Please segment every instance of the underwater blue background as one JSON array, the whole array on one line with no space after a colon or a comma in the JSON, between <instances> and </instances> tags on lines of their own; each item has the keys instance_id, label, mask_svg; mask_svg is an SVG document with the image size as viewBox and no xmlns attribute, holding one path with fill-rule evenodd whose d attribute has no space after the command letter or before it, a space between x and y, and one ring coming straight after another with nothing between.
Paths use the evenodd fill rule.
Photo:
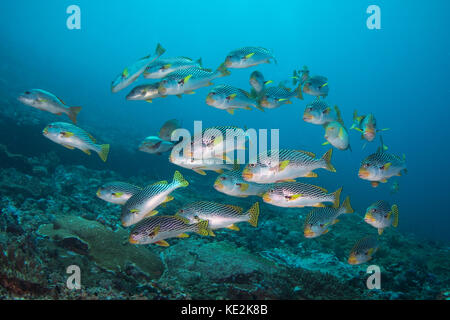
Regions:
<instances>
[{"instance_id":1,"label":"underwater blue background","mask_svg":"<svg viewBox=\"0 0 450 320\"><path fill-rule=\"evenodd\" d=\"M123 68L141 57L153 52L158 41L168 50L163 57L178 56L201 57L205 67L216 68L231 50L245 46L262 46L273 50L279 63L233 71L230 77L218 79L213 83L228 83L249 90L248 78L252 71L259 70L269 79L278 82L289 78L294 70L307 65L312 73L328 77L330 89L327 101L341 109L346 126L350 128L354 108L363 114L371 112L375 114L379 128L392 128L383 134L389 152L406 156L409 175L394 178L375 189L356 175L360 161L379 146L378 138L363 150L360 135L354 129L350 132L352 152L334 150L333 161L338 173L319 172L319 178L306 181L334 190L343 185L345 195L350 195L353 207L360 213L378 198L397 203L400 209L400 229L435 239L450 239L450 218L448 206L449 110L449 23L450 1L346 1L339 4L335 1L127 1L1 1L0 6L0 64L9 66L0 75L1 79L11 84L11 96L30 88L42 88L63 97L68 104L84 106L79 118L79 126L87 125L118 133L118 140L126 140L127 131L140 132L143 138L156 132L165 120L179 118L187 128L191 128L194 120L203 120L203 126L224 125L246 126L250 128L280 128L280 147L310 150L318 155L328 150L329 146L320 146L324 141L322 128L303 122L302 117L305 104L313 98L305 94L305 101L294 99L292 104L264 112L238 110L232 115L204 104L208 88L196 90L197 94L155 100L152 104L124 100L133 85L116 94L110 93L110 83ZM89 163L93 160L56 145L38 135L26 134L13 147L26 155L37 151L36 146L69 155L73 163ZM139 170L158 170L163 175L170 175L176 167L168 163L166 154L161 157L141 154ZM67 30L65 9L73 3L81 7L81 30ZM371 3L381 7L381 30L370 30L366 28L367 8ZM114 141L107 141L111 146L112 160L105 164L95 161L95 167L107 166L114 170L126 169L128 159L117 160L121 154L114 154ZM400 183L400 191L394 195L389 194L389 187L394 179ZM3 135L2 142L15 138ZM134 149L137 141L129 141ZM146 83L143 78L134 84Z\"/></svg>"}]
</instances>

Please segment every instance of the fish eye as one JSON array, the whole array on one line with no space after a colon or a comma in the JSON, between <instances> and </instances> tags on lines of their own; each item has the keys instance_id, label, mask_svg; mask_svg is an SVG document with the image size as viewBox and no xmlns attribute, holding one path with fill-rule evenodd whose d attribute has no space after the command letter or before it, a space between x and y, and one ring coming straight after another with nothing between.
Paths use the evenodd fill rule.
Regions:
<instances>
[{"instance_id":1,"label":"fish eye","mask_svg":"<svg viewBox=\"0 0 450 320\"><path fill-rule=\"evenodd\" d=\"M200 220L200 219L196 214L194 217L195 220Z\"/></svg>"},{"instance_id":2,"label":"fish eye","mask_svg":"<svg viewBox=\"0 0 450 320\"><path fill-rule=\"evenodd\" d=\"M307 108L307 111L311 112L313 109L314 108L311 107Z\"/></svg>"},{"instance_id":3,"label":"fish eye","mask_svg":"<svg viewBox=\"0 0 450 320\"><path fill-rule=\"evenodd\" d=\"M374 207L372 210L373 213L377 212L377 211Z\"/></svg>"},{"instance_id":4,"label":"fish eye","mask_svg":"<svg viewBox=\"0 0 450 320\"><path fill-rule=\"evenodd\" d=\"M180 213L184 213L184 209L180 209L179 211Z\"/></svg>"},{"instance_id":5,"label":"fish eye","mask_svg":"<svg viewBox=\"0 0 450 320\"><path fill-rule=\"evenodd\" d=\"M225 179L226 181L226 177L220 177L220 179L224 181Z\"/></svg>"},{"instance_id":6,"label":"fish eye","mask_svg":"<svg viewBox=\"0 0 450 320\"><path fill-rule=\"evenodd\" d=\"M320 224L320 227L323 227L324 225L325 224Z\"/></svg>"},{"instance_id":7,"label":"fish eye","mask_svg":"<svg viewBox=\"0 0 450 320\"><path fill-rule=\"evenodd\" d=\"M283 197L287 200L290 200L291 198L292 197L287 195Z\"/></svg>"},{"instance_id":8,"label":"fish eye","mask_svg":"<svg viewBox=\"0 0 450 320\"><path fill-rule=\"evenodd\" d=\"M368 168L370 165L367 163L365 163L364 166L366 168Z\"/></svg>"},{"instance_id":9,"label":"fish eye","mask_svg":"<svg viewBox=\"0 0 450 320\"><path fill-rule=\"evenodd\" d=\"M30 91L26 91L25 94L27 94L27 95L32 93Z\"/></svg>"},{"instance_id":10,"label":"fish eye","mask_svg":"<svg viewBox=\"0 0 450 320\"><path fill-rule=\"evenodd\" d=\"M276 191L274 189L270 189L269 191L270 193L274 193Z\"/></svg>"},{"instance_id":11,"label":"fish eye","mask_svg":"<svg viewBox=\"0 0 450 320\"><path fill-rule=\"evenodd\" d=\"M253 167L252 168L256 166L256 164L255 163L251 163L250 165L249 163L249 167Z\"/></svg>"},{"instance_id":12,"label":"fish eye","mask_svg":"<svg viewBox=\"0 0 450 320\"><path fill-rule=\"evenodd\" d=\"M211 92L210 95L216 95L216 92Z\"/></svg>"}]
</instances>

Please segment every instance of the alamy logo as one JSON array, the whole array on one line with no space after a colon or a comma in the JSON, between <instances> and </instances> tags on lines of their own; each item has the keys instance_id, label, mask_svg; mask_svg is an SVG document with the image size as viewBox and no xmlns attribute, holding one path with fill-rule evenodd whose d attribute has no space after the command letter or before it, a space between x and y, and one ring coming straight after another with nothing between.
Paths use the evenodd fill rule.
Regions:
<instances>
[{"instance_id":1,"label":"alamy logo","mask_svg":"<svg viewBox=\"0 0 450 320\"><path fill-rule=\"evenodd\" d=\"M73 290L77 290L81 289L81 271L79 266L75 265L69 265L71 266L67 267L66 272L67 274L71 274L68 278L66 284L68 289Z\"/></svg>"},{"instance_id":2,"label":"alamy logo","mask_svg":"<svg viewBox=\"0 0 450 320\"><path fill-rule=\"evenodd\" d=\"M370 290L377 289L381 289L381 274L380 267L376 265L369 265L367 269L366 273L371 274L367 280L366 284L368 289Z\"/></svg>"},{"instance_id":3,"label":"alamy logo","mask_svg":"<svg viewBox=\"0 0 450 320\"><path fill-rule=\"evenodd\" d=\"M379 6L375 5L370 5L365 12L371 15L368 17L366 22L367 28L371 30L376 29L381 29L381 11Z\"/></svg>"},{"instance_id":4,"label":"alamy logo","mask_svg":"<svg viewBox=\"0 0 450 320\"><path fill-rule=\"evenodd\" d=\"M66 13L71 15L66 19L66 25L69 30L77 29L81 29L81 11L79 6L75 5L71 5L67 7L66 12Z\"/></svg>"}]
</instances>

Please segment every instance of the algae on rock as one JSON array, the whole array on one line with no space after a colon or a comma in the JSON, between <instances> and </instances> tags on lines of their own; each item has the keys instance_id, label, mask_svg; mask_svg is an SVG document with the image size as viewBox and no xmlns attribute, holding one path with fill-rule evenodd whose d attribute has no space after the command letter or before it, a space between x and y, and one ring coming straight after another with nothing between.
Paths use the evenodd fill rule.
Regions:
<instances>
[{"instance_id":1,"label":"algae on rock","mask_svg":"<svg viewBox=\"0 0 450 320\"><path fill-rule=\"evenodd\" d=\"M127 240L128 232L124 229L119 227L117 231L111 231L99 222L87 220L78 216L60 216L54 223L43 225L39 228L38 233L54 240L61 246L78 253L87 255L101 267L107 270L115 272L120 272L124 271L128 263L132 263L151 278L159 278L162 274L164 267L160 258L145 247L141 247L130 244Z\"/></svg>"}]
</instances>

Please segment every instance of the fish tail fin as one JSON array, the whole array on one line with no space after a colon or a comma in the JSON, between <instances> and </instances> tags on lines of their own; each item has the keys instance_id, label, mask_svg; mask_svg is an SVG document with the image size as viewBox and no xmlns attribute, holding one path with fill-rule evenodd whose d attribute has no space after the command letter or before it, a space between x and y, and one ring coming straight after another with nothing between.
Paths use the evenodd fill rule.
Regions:
<instances>
[{"instance_id":1,"label":"fish tail fin","mask_svg":"<svg viewBox=\"0 0 450 320\"><path fill-rule=\"evenodd\" d=\"M293 78L292 82L294 86L301 81L297 80L299 79L298 73L295 69L293 72L292 80Z\"/></svg>"},{"instance_id":2,"label":"fish tail fin","mask_svg":"<svg viewBox=\"0 0 450 320\"><path fill-rule=\"evenodd\" d=\"M249 215L249 219L248 221L253 227L257 227L259 214L260 213L259 208L259 202L257 202L252 205L252 206L247 212L248 217Z\"/></svg>"},{"instance_id":3,"label":"fish tail fin","mask_svg":"<svg viewBox=\"0 0 450 320\"><path fill-rule=\"evenodd\" d=\"M336 172L336 171L335 167L331 164L331 161L333 149L331 147L322 157L321 159L325 162L325 169L332 172Z\"/></svg>"},{"instance_id":4,"label":"fish tail fin","mask_svg":"<svg viewBox=\"0 0 450 320\"><path fill-rule=\"evenodd\" d=\"M102 144L100 147L100 151L98 153L103 162L106 162L109 152L110 149L110 145L108 144Z\"/></svg>"},{"instance_id":5,"label":"fish tail fin","mask_svg":"<svg viewBox=\"0 0 450 320\"><path fill-rule=\"evenodd\" d=\"M395 227L399 226L398 225L399 215L398 207L397 205L393 205L391 208L392 212L393 216L394 214L393 221L392 225Z\"/></svg>"},{"instance_id":6,"label":"fish tail fin","mask_svg":"<svg viewBox=\"0 0 450 320\"><path fill-rule=\"evenodd\" d=\"M72 106L74 107L69 107L68 115L72 122L75 124L77 123L77 117L79 112L81 111L82 107L78 106Z\"/></svg>"},{"instance_id":7,"label":"fish tail fin","mask_svg":"<svg viewBox=\"0 0 450 320\"><path fill-rule=\"evenodd\" d=\"M165 53L166 49L162 47L160 43L158 43L156 48L155 51L155 55L159 57L160 56L164 53Z\"/></svg>"},{"instance_id":8,"label":"fish tail fin","mask_svg":"<svg viewBox=\"0 0 450 320\"><path fill-rule=\"evenodd\" d=\"M343 213L353 213L354 211L352 207L351 208L350 199L348 195L342 204L341 207Z\"/></svg>"},{"instance_id":9,"label":"fish tail fin","mask_svg":"<svg viewBox=\"0 0 450 320\"><path fill-rule=\"evenodd\" d=\"M301 100L303 100L302 87L300 83L299 84L296 89L297 94L297 98Z\"/></svg>"},{"instance_id":10,"label":"fish tail fin","mask_svg":"<svg viewBox=\"0 0 450 320\"><path fill-rule=\"evenodd\" d=\"M181 173L177 170L174 174L173 181L174 184L177 184L181 187L187 187L189 184L190 183L186 180L184 178Z\"/></svg>"},{"instance_id":11,"label":"fish tail fin","mask_svg":"<svg viewBox=\"0 0 450 320\"><path fill-rule=\"evenodd\" d=\"M201 68L202 66L202 58L200 57L197 61L196 59L196 64L197 62L200 66Z\"/></svg>"},{"instance_id":12,"label":"fish tail fin","mask_svg":"<svg viewBox=\"0 0 450 320\"><path fill-rule=\"evenodd\" d=\"M209 223L208 220L202 220L196 224L196 232L201 235L203 236L207 236L209 235L214 236L214 234L210 228L208 227Z\"/></svg>"},{"instance_id":13,"label":"fish tail fin","mask_svg":"<svg viewBox=\"0 0 450 320\"><path fill-rule=\"evenodd\" d=\"M225 76L227 76L231 74L231 73L226 67L225 63L222 63L217 69L216 71L220 73L222 77Z\"/></svg>"},{"instance_id":14,"label":"fish tail fin","mask_svg":"<svg viewBox=\"0 0 450 320\"><path fill-rule=\"evenodd\" d=\"M341 186L339 189L332 193L333 199L333 208L339 208L340 199L340 195L343 188Z\"/></svg>"}]
</instances>

